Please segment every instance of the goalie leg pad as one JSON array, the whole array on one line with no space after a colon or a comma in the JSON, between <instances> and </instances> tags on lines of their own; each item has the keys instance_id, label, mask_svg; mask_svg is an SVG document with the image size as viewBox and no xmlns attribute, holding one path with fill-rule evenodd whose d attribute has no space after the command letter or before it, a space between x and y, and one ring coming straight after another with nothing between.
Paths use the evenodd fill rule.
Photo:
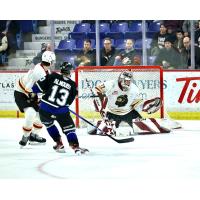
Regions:
<instances>
[{"instance_id":1,"label":"goalie leg pad","mask_svg":"<svg viewBox=\"0 0 200 200\"><path fill-rule=\"evenodd\" d=\"M172 130L168 128L161 125L156 119L152 118L149 119L146 119L141 121L135 120L133 120L133 124L134 124L138 127L140 128L141 132L136 133L138 134L147 134L164 133L168 133Z\"/></svg>"},{"instance_id":2,"label":"goalie leg pad","mask_svg":"<svg viewBox=\"0 0 200 200\"><path fill-rule=\"evenodd\" d=\"M145 123L147 121L145 120L140 121L134 120L133 119L133 124L134 124L142 131L137 133L138 134L150 134L155 133L157 132L150 127L150 126Z\"/></svg>"},{"instance_id":3,"label":"goalie leg pad","mask_svg":"<svg viewBox=\"0 0 200 200\"><path fill-rule=\"evenodd\" d=\"M178 122L172 119L167 118L163 118L163 120L162 118L160 122L162 126L169 127L171 129L178 129L182 128L182 125Z\"/></svg>"},{"instance_id":4,"label":"goalie leg pad","mask_svg":"<svg viewBox=\"0 0 200 200\"><path fill-rule=\"evenodd\" d=\"M149 120L151 120L153 122L160 132L161 133L170 133L171 131L172 130L168 127L163 126L162 124L158 122L155 118L149 118Z\"/></svg>"}]
</instances>

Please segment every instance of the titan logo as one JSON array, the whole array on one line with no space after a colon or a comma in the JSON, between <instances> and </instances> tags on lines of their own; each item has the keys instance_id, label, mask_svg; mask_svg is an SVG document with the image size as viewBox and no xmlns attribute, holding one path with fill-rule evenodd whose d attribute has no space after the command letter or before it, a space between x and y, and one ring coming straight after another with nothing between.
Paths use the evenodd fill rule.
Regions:
<instances>
[{"instance_id":1,"label":"titan logo","mask_svg":"<svg viewBox=\"0 0 200 200\"><path fill-rule=\"evenodd\" d=\"M178 101L180 103L182 103L186 93L188 91L188 87L190 86L192 87L189 91L187 98L186 96L187 103L191 103L193 102L198 103L200 100L200 90L197 90L197 86L198 86L197 82L190 83L192 82L190 81L196 81L200 80L200 77L186 77L184 78L177 78L176 80L177 82L181 82L184 81L185 83L179 98ZM196 90L197 92L194 91Z\"/></svg>"}]
</instances>

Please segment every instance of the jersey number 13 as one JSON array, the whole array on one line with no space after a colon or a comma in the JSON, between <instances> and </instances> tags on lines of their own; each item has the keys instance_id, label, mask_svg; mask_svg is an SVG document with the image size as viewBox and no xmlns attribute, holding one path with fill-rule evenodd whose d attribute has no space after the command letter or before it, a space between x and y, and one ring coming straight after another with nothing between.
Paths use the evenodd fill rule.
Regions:
<instances>
[{"instance_id":1,"label":"jersey number 13","mask_svg":"<svg viewBox=\"0 0 200 200\"><path fill-rule=\"evenodd\" d=\"M59 89L59 86L58 85L54 85L52 88L52 91L50 96L49 96L48 100L52 102L56 102L57 104L61 106L65 106L67 101L67 99L69 95L69 91L63 88ZM57 93L62 95L58 98L58 96L56 99L56 95Z\"/></svg>"}]
</instances>

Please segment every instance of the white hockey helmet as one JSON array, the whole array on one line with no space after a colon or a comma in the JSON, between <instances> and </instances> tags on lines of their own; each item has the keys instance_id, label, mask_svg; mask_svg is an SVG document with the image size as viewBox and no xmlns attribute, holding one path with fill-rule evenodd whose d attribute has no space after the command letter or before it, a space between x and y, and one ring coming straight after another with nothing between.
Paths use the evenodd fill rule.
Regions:
<instances>
[{"instance_id":1,"label":"white hockey helmet","mask_svg":"<svg viewBox=\"0 0 200 200\"><path fill-rule=\"evenodd\" d=\"M42 55L42 61L45 62L50 63L52 65L56 58L55 53L51 51L45 51Z\"/></svg>"},{"instance_id":2,"label":"white hockey helmet","mask_svg":"<svg viewBox=\"0 0 200 200\"><path fill-rule=\"evenodd\" d=\"M119 77L118 81L121 86L123 90L124 91L128 91L130 87L130 85L133 80L133 76L132 72L128 71L126 71L122 72L119 76Z\"/></svg>"}]
</instances>

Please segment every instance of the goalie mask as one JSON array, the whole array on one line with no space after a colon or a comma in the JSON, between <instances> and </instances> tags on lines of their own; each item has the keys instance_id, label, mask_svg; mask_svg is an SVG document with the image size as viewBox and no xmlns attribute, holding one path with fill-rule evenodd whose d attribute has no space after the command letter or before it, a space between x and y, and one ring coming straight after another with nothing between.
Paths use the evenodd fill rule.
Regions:
<instances>
[{"instance_id":1,"label":"goalie mask","mask_svg":"<svg viewBox=\"0 0 200 200\"><path fill-rule=\"evenodd\" d=\"M71 72L73 69L74 68L72 64L68 62L63 62L63 63L60 67L61 73L65 75L71 75Z\"/></svg>"},{"instance_id":2,"label":"goalie mask","mask_svg":"<svg viewBox=\"0 0 200 200\"><path fill-rule=\"evenodd\" d=\"M132 80L133 82L133 77L132 73L128 71L125 71L121 73L118 80L120 86L122 87L123 91L128 91L130 87Z\"/></svg>"}]
</instances>

